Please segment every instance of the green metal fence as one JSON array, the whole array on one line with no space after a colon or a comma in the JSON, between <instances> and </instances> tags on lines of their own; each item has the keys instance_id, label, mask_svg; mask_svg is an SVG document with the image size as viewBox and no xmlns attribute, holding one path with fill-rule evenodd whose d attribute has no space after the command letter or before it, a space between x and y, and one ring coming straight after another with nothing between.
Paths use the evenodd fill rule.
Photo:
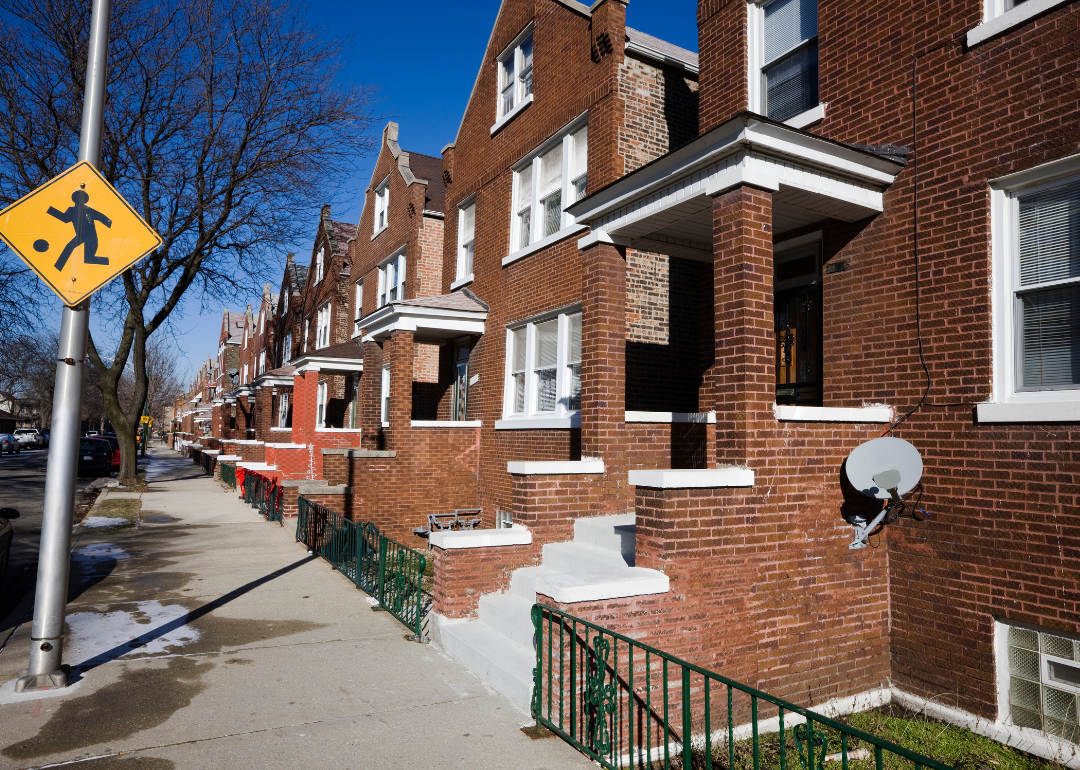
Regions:
<instances>
[{"instance_id":1,"label":"green metal fence","mask_svg":"<svg viewBox=\"0 0 1080 770\"><path fill-rule=\"evenodd\" d=\"M422 581L427 562L424 555L396 541L381 535L374 524L352 522L341 515L301 496L298 501L298 511L296 539L323 558L360 588L379 601L380 606L392 614L412 631L417 639L423 639L422 619L430 607L430 598L422 588Z\"/></svg>"},{"instance_id":2,"label":"green metal fence","mask_svg":"<svg viewBox=\"0 0 1080 770\"><path fill-rule=\"evenodd\" d=\"M215 456L202 451L198 453L198 460L205 472L213 476L214 468L214 464Z\"/></svg>"},{"instance_id":3,"label":"green metal fence","mask_svg":"<svg viewBox=\"0 0 1080 770\"><path fill-rule=\"evenodd\" d=\"M219 463L221 481L231 488L236 489L236 470L235 465L224 463Z\"/></svg>"},{"instance_id":4,"label":"green metal fence","mask_svg":"<svg viewBox=\"0 0 1080 770\"><path fill-rule=\"evenodd\" d=\"M838 770L916 770L954 770L946 765L796 705L559 610L536 603L532 608L536 655L532 711L536 720L606 768L724 770L823 770L827 762L839 762Z\"/></svg>"},{"instance_id":5,"label":"green metal fence","mask_svg":"<svg viewBox=\"0 0 1080 770\"><path fill-rule=\"evenodd\" d=\"M275 479L253 471L245 471L243 487L244 500L258 511L266 520L280 523L284 527L283 514L284 490Z\"/></svg>"}]
</instances>

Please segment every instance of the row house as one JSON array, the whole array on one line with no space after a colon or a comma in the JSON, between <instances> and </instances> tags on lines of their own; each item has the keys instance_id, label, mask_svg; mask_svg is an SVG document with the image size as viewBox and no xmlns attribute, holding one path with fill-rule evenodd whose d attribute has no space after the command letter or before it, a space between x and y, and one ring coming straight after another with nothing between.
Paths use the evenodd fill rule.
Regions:
<instances>
[{"instance_id":1,"label":"row house","mask_svg":"<svg viewBox=\"0 0 1080 770\"><path fill-rule=\"evenodd\" d=\"M799 704L834 710L897 701L1075 767L1080 736L1080 509L1077 505L1080 423L1080 84L1076 79L1080 4L1074 0L869 0L699 0L699 56L627 26L627 6L618 0L503 0L456 138L438 161L399 149L397 125L387 125L359 224L350 235L341 317L331 297L328 337L318 337L326 299L290 262L279 306L295 342L274 376L293 401L276 415L307 470L274 467L285 479L315 479L339 510L416 547L429 546L436 570L430 632L448 651L525 709L532 687L529 609L536 600L555 605ZM853 449L878 436L902 437L920 452L924 471L903 516L859 536L884 505L849 484L844 461ZM480 531L428 532L426 515L479 508Z\"/></svg>"}]
</instances>

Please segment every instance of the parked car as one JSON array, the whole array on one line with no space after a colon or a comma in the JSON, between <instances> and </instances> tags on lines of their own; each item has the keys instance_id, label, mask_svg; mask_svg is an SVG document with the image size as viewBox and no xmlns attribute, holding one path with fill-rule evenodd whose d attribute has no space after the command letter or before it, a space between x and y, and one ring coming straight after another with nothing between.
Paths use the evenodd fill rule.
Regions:
<instances>
[{"instance_id":1,"label":"parked car","mask_svg":"<svg viewBox=\"0 0 1080 770\"><path fill-rule=\"evenodd\" d=\"M23 447L34 448L40 448L45 446L46 441L40 430L33 428L15 429L14 436Z\"/></svg>"},{"instance_id":2,"label":"parked car","mask_svg":"<svg viewBox=\"0 0 1080 770\"><path fill-rule=\"evenodd\" d=\"M43 448L48 448L50 439L50 431L46 429L40 431L43 438L44 442Z\"/></svg>"},{"instance_id":3,"label":"parked car","mask_svg":"<svg viewBox=\"0 0 1080 770\"><path fill-rule=\"evenodd\" d=\"M13 435L4 433L6 434L0 434L0 456L5 452L12 454L21 452L21 444Z\"/></svg>"},{"instance_id":4,"label":"parked car","mask_svg":"<svg viewBox=\"0 0 1080 770\"><path fill-rule=\"evenodd\" d=\"M13 528L9 521L19 517L19 511L11 508L0 508L0 604L3 604L3 591L6 571L13 535Z\"/></svg>"},{"instance_id":5,"label":"parked car","mask_svg":"<svg viewBox=\"0 0 1080 770\"><path fill-rule=\"evenodd\" d=\"M103 440L108 442L114 450L112 462L112 471L118 471L121 463L120 445L118 438L113 434L91 434L94 438Z\"/></svg>"},{"instance_id":6,"label":"parked car","mask_svg":"<svg viewBox=\"0 0 1080 770\"><path fill-rule=\"evenodd\" d=\"M97 477L108 476L113 468L113 448L102 436L80 438L79 459L77 471L80 476L93 476Z\"/></svg>"}]
</instances>

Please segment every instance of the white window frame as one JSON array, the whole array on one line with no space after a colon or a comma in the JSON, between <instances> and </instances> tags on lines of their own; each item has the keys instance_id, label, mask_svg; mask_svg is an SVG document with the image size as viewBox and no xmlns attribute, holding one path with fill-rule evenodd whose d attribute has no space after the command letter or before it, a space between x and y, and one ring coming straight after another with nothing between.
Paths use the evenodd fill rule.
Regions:
<instances>
[{"instance_id":1,"label":"white window frame","mask_svg":"<svg viewBox=\"0 0 1080 770\"><path fill-rule=\"evenodd\" d=\"M354 328L351 337L355 337L359 335L361 327L359 323L363 315L363 280L362 278L355 283L355 293Z\"/></svg>"},{"instance_id":2,"label":"white window frame","mask_svg":"<svg viewBox=\"0 0 1080 770\"><path fill-rule=\"evenodd\" d=\"M320 283L324 276L325 262L324 248L320 246L317 252L315 262L315 275L313 285Z\"/></svg>"},{"instance_id":3,"label":"white window frame","mask_svg":"<svg viewBox=\"0 0 1080 770\"><path fill-rule=\"evenodd\" d=\"M304 331L302 343L302 353L306 353L308 349L308 340L310 329L310 319L304 319Z\"/></svg>"},{"instance_id":4,"label":"white window frame","mask_svg":"<svg viewBox=\"0 0 1080 770\"><path fill-rule=\"evenodd\" d=\"M404 300L406 273L406 249L403 248L382 262L378 268L378 306L382 307L392 302ZM388 268L394 264L394 275L396 282L396 286L388 285L387 278ZM393 288L397 289L396 296L390 297Z\"/></svg>"},{"instance_id":5,"label":"white window frame","mask_svg":"<svg viewBox=\"0 0 1080 770\"><path fill-rule=\"evenodd\" d=\"M747 55L748 110L760 115L765 116L765 99L763 70L767 66L764 60L765 6L773 0L747 0ZM824 118L827 104L820 101L820 68L819 70L819 104L787 120L783 123L797 129L807 126ZM819 69L820 67L820 44L819 46Z\"/></svg>"},{"instance_id":6,"label":"white window frame","mask_svg":"<svg viewBox=\"0 0 1080 770\"><path fill-rule=\"evenodd\" d=\"M524 55L522 50L526 41L533 44L533 24L531 23L497 56L496 99L496 121L491 130L492 135L534 100L535 83L532 77L535 67L535 46L532 47L533 57L529 68L530 76L529 94L524 94L525 84L523 78ZM512 58L514 66L513 104L508 107L504 102L504 96L506 65Z\"/></svg>"},{"instance_id":7,"label":"white window frame","mask_svg":"<svg viewBox=\"0 0 1080 770\"><path fill-rule=\"evenodd\" d=\"M1028 726L1021 727L1013 720L1011 691L1014 677L1024 680L1031 685L1036 685L1039 690L1039 717L1056 718L1045 713L1043 694L1044 688L1048 687L1080 696L1080 688L1070 683L1052 678L1049 671L1049 663L1057 663L1080 668L1080 662L1056 656L1046 651L1042 637L1046 635L1073 642L1075 651L1078 640L1077 635L1023 623L1013 623L995 619L994 628L994 644L998 710L997 723L1009 725L1042 737L1064 742L1068 740L1052 733L1044 733L1041 729ZM1011 654L1010 631L1011 627L1023 632L1038 634L1037 650L1032 650L1028 647L1019 647L1022 652L1038 656L1038 677L1014 670ZM1019 708L1031 712L1036 710L1025 704L1018 703Z\"/></svg>"},{"instance_id":8,"label":"white window frame","mask_svg":"<svg viewBox=\"0 0 1080 770\"><path fill-rule=\"evenodd\" d=\"M265 372L266 357L266 353L265 349L260 351L259 366L258 373L261 374Z\"/></svg>"},{"instance_id":9,"label":"white window frame","mask_svg":"<svg viewBox=\"0 0 1080 770\"><path fill-rule=\"evenodd\" d=\"M259 320L259 333L260 335L264 333L264 311L260 309Z\"/></svg>"},{"instance_id":10,"label":"white window frame","mask_svg":"<svg viewBox=\"0 0 1080 770\"><path fill-rule=\"evenodd\" d=\"M978 405L979 421L1042 422L1076 420L1080 414L1080 388L1036 391L1018 391L1016 387L1017 377L1017 321L1015 292L1019 286L1019 199L1021 195L1064 184L1080 179L1080 154L990 181L992 273L993 399L992 403ZM1015 407L998 409L1006 405Z\"/></svg>"},{"instance_id":11,"label":"white window frame","mask_svg":"<svg viewBox=\"0 0 1080 770\"><path fill-rule=\"evenodd\" d=\"M279 393L278 415L277 416L278 428L288 428L289 391L281 389Z\"/></svg>"},{"instance_id":12,"label":"white window frame","mask_svg":"<svg viewBox=\"0 0 1080 770\"><path fill-rule=\"evenodd\" d=\"M1070 0L1027 0L1018 6L1007 0L983 0L983 22L967 32L966 45L973 46L999 35L1036 17L1060 5L1070 2Z\"/></svg>"},{"instance_id":13,"label":"white window frame","mask_svg":"<svg viewBox=\"0 0 1080 770\"><path fill-rule=\"evenodd\" d=\"M332 301L327 301L317 312L317 335L315 348L320 349L329 346L332 312Z\"/></svg>"},{"instance_id":14,"label":"white window frame","mask_svg":"<svg viewBox=\"0 0 1080 770\"><path fill-rule=\"evenodd\" d=\"M389 183L390 177L388 174L383 180L373 191L374 198L373 219L373 238L388 228L389 190Z\"/></svg>"},{"instance_id":15,"label":"white window frame","mask_svg":"<svg viewBox=\"0 0 1080 770\"><path fill-rule=\"evenodd\" d=\"M288 364L292 357L291 353L292 341L292 335L290 331L286 335L283 342L282 351L282 361L281 363L283 366Z\"/></svg>"},{"instance_id":16,"label":"white window frame","mask_svg":"<svg viewBox=\"0 0 1080 770\"><path fill-rule=\"evenodd\" d=\"M325 422L328 390L326 380L319 382L317 386L316 415L316 428L326 428Z\"/></svg>"},{"instance_id":17,"label":"white window frame","mask_svg":"<svg viewBox=\"0 0 1080 770\"><path fill-rule=\"evenodd\" d=\"M283 293L283 300L281 314L283 317L287 314L289 302L289 296L290 292L287 288Z\"/></svg>"},{"instance_id":18,"label":"white window frame","mask_svg":"<svg viewBox=\"0 0 1080 770\"><path fill-rule=\"evenodd\" d=\"M452 290L473 280L475 264L476 212L476 198L474 194L458 206L458 240L456 274L456 279L451 288ZM463 242L466 211L471 208L473 212L473 232L472 239L467 242Z\"/></svg>"},{"instance_id":19,"label":"white window frame","mask_svg":"<svg viewBox=\"0 0 1080 770\"><path fill-rule=\"evenodd\" d=\"M566 237L578 227L577 219L564 210L577 200L576 182L583 177L587 178L588 168L583 174L578 170L571 171L570 165L574 155L574 134L588 125L588 114L586 113L566 125L554 136L512 167L513 179L511 194L510 253L503 261L505 265L551 243ZM561 142L562 146L562 169L561 173L562 197L560 229L549 236L544 233L544 207L539 196L542 168L541 158ZM522 173L527 167L531 167L531 182L532 190L530 235L528 244L523 242L519 225L519 211L516 205Z\"/></svg>"},{"instance_id":20,"label":"white window frame","mask_svg":"<svg viewBox=\"0 0 1080 770\"><path fill-rule=\"evenodd\" d=\"M508 326L506 332L503 417L508 420L546 420L570 417L580 414L580 409L570 409L569 405L572 380L569 357L571 324L569 316L581 314L580 306L574 306L553 311ZM537 325L552 320L558 320L556 368L556 398L554 410L541 411L537 408L539 376L537 370ZM513 347L514 331L526 328L525 385L523 412L515 411L515 386L513 377L514 353Z\"/></svg>"},{"instance_id":21,"label":"white window frame","mask_svg":"<svg viewBox=\"0 0 1080 770\"><path fill-rule=\"evenodd\" d=\"M380 422L383 428L389 427L390 397L391 373L391 368L388 363L382 367L381 373L380 402Z\"/></svg>"}]
</instances>

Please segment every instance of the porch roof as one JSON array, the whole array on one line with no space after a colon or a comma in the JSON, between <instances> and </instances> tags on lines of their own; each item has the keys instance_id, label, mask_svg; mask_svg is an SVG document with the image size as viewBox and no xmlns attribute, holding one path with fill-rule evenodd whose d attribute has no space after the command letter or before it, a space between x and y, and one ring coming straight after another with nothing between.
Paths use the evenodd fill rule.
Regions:
<instances>
[{"instance_id":1,"label":"porch roof","mask_svg":"<svg viewBox=\"0 0 1080 770\"><path fill-rule=\"evenodd\" d=\"M381 341L387 339L394 330L413 331L418 339L429 341L442 341L465 335L483 335L489 306L467 289L447 294L389 303L360 321L359 325L367 330L363 341Z\"/></svg>"},{"instance_id":2,"label":"porch roof","mask_svg":"<svg viewBox=\"0 0 1080 770\"><path fill-rule=\"evenodd\" d=\"M354 339L346 342L324 348L306 351L292 360L289 368L293 369L293 373L302 374L308 371L320 371L330 373L350 373L363 371L363 350L358 340Z\"/></svg>"},{"instance_id":3,"label":"porch roof","mask_svg":"<svg viewBox=\"0 0 1080 770\"><path fill-rule=\"evenodd\" d=\"M254 384L259 387L265 387L267 386L278 387L282 386L291 387L293 383L293 376L296 371L296 367L287 365L264 372L254 379Z\"/></svg>"},{"instance_id":4,"label":"porch roof","mask_svg":"<svg viewBox=\"0 0 1080 770\"><path fill-rule=\"evenodd\" d=\"M906 148L888 147L877 148L847 145L787 126L745 111L705 135L593 193L567 208L568 212L593 229L580 245L599 240L701 261L712 261L712 197L745 184L773 192L773 231L775 235L831 218L851 223L883 211L883 194L904 166Z\"/></svg>"}]
</instances>

